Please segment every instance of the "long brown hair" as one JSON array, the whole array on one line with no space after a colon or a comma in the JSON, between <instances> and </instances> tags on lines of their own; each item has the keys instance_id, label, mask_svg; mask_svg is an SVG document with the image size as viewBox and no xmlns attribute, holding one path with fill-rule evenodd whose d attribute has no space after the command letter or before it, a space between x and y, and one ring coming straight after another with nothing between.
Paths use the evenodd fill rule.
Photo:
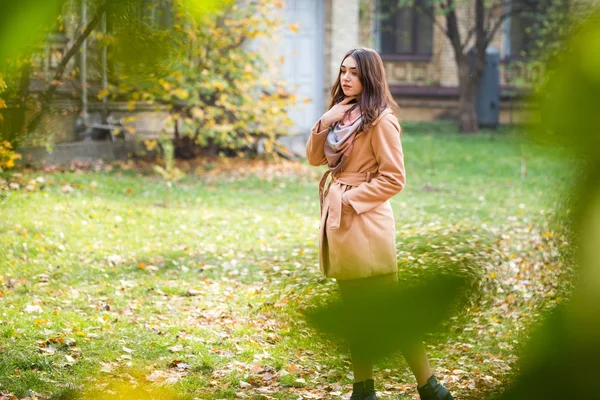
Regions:
<instances>
[{"instance_id":1,"label":"long brown hair","mask_svg":"<svg viewBox=\"0 0 600 400\"><path fill-rule=\"evenodd\" d=\"M341 65L347 57L352 56L356 62L358 77L362 85L362 92L358 101L347 113L348 114L357 107L360 107L363 120L359 132L368 129L386 107L391 107L395 112L399 108L396 102L390 93L386 78L382 59L376 51L368 48L356 48L347 52L340 64L340 71L336 80L331 90L331 100L329 109L341 101L345 98L341 84Z\"/></svg>"}]
</instances>

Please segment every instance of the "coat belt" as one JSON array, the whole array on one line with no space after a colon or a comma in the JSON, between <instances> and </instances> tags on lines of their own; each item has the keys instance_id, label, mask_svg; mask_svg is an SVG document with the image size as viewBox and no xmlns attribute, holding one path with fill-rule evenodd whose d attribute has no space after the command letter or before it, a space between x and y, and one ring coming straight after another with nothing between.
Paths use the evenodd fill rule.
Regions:
<instances>
[{"instance_id":1,"label":"coat belt","mask_svg":"<svg viewBox=\"0 0 600 400\"><path fill-rule=\"evenodd\" d=\"M323 176L319 185L319 192L321 211L321 216L325 212L329 213L327 220L331 219L330 229L339 229L341 219L342 197L343 191L340 185L345 185L355 187L360 185L361 183L370 182L372 178L376 177L377 173L367 172L363 173L347 172L339 172L332 174L332 178L328 185L326 185L328 176L332 173L328 169ZM324 198L329 195L328 210L323 210Z\"/></svg>"}]
</instances>

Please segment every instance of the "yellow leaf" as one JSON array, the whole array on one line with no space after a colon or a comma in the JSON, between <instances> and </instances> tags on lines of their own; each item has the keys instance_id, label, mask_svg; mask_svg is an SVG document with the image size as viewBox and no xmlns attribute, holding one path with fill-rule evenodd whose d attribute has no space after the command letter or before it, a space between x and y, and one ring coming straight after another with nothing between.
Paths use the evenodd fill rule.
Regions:
<instances>
[{"instance_id":1,"label":"yellow leaf","mask_svg":"<svg viewBox=\"0 0 600 400\"><path fill-rule=\"evenodd\" d=\"M301 372L300 368L299 368L294 364L290 364L286 369L290 374L295 375L299 374Z\"/></svg>"},{"instance_id":2,"label":"yellow leaf","mask_svg":"<svg viewBox=\"0 0 600 400\"><path fill-rule=\"evenodd\" d=\"M292 33L297 33L299 30L299 25L297 24L291 24L287 27L289 27L290 31L292 31Z\"/></svg>"},{"instance_id":3,"label":"yellow leaf","mask_svg":"<svg viewBox=\"0 0 600 400\"><path fill-rule=\"evenodd\" d=\"M146 147L147 150L150 151L154 150L157 146L158 143L157 140L145 140L144 143Z\"/></svg>"},{"instance_id":4,"label":"yellow leaf","mask_svg":"<svg viewBox=\"0 0 600 400\"><path fill-rule=\"evenodd\" d=\"M179 88L181 89L176 89L171 92L174 96L179 98L180 99L184 100L188 98L189 97L189 93L187 90L183 89Z\"/></svg>"},{"instance_id":5,"label":"yellow leaf","mask_svg":"<svg viewBox=\"0 0 600 400\"><path fill-rule=\"evenodd\" d=\"M2 99L0 99L0 108L7 108L7 106L4 100Z\"/></svg>"},{"instance_id":6,"label":"yellow leaf","mask_svg":"<svg viewBox=\"0 0 600 400\"><path fill-rule=\"evenodd\" d=\"M128 110L130 110L130 111L135 109L135 101L131 100L133 101L129 101L127 105Z\"/></svg>"},{"instance_id":7,"label":"yellow leaf","mask_svg":"<svg viewBox=\"0 0 600 400\"><path fill-rule=\"evenodd\" d=\"M171 84L161 79L159 82L163 88L167 91L171 90Z\"/></svg>"},{"instance_id":8,"label":"yellow leaf","mask_svg":"<svg viewBox=\"0 0 600 400\"><path fill-rule=\"evenodd\" d=\"M97 97L100 101L101 100L109 94L108 90L104 89L103 89L98 92Z\"/></svg>"}]
</instances>

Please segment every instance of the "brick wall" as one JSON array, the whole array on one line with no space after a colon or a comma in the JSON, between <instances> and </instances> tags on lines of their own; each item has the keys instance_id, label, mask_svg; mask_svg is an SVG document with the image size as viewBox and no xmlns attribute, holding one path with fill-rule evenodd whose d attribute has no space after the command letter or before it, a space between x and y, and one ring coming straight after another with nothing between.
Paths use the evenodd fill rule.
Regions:
<instances>
[{"instance_id":1,"label":"brick wall","mask_svg":"<svg viewBox=\"0 0 600 400\"><path fill-rule=\"evenodd\" d=\"M458 83L457 67L453 49L447 37L437 25L445 27L445 16L438 15L434 27L432 58L421 60L397 60L383 59L388 83L397 90L395 96L402 110L399 117L406 120L431 121L441 119L455 119L458 111L458 98L456 90ZM377 0L360 0L359 42L362 46L373 47L375 42L374 31L376 12L375 6ZM530 68L526 63L502 63L500 67L500 85L512 85L517 82L531 82L541 73L540 69ZM520 101L514 101L503 99L500 106L500 123L516 123L525 121L531 114L531 107L525 105ZM467 33L474 23L474 2L469 3L461 3L462 7L456 11L462 40L466 38ZM503 28L500 28L490 44L498 50L502 59L505 53ZM427 95L412 93L416 90L403 90L407 87L417 87L442 88L444 93L438 94L434 91ZM473 37L467 47L474 45Z\"/></svg>"},{"instance_id":2,"label":"brick wall","mask_svg":"<svg viewBox=\"0 0 600 400\"><path fill-rule=\"evenodd\" d=\"M326 29L326 36L330 35L330 47L325 51L329 50L329 64L327 69L326 80L331 87L337 77L341 61L346 52L359 46L359 22L359 4L359 0L327 0L329 11L326 21L329 25Z\"/></svg>"},{"instance_id":3,"label":"brick wall","mask_svg":"<svg viewBox=\"0 0 600 400\"><path fill-rule=\"evenodd\" d=\"M433 55L429 61L385 61L386 73L391 84L423 85L436 85L454 87L458 85L457 68L453 49L447 37L437 25L445 26L445 19L444 15L438 15L434 24L433 47ZM372 47L374 43L373 32L376 0L360 0L360 22L359 41L362 46ZM525 66L519 63L509 66L505 64L501 67L501 85L510 84L517 77L526 82L540 72L536 70L527 70ZM464 5L456 11L462 40L466 37L467 33L474 23L474 8L473 3L460 3ZM504 42L504 32L500 27L490 45L499 50L501 59L505 55ZM468 48L474 44L474 39L470 40Z\"/></svg>"}]
</instances>

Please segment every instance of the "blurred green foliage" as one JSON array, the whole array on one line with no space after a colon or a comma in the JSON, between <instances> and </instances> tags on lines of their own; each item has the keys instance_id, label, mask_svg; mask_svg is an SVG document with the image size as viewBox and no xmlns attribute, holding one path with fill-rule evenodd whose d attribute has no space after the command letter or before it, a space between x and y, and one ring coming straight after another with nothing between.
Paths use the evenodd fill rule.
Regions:
<instances>
[{"instance_id":1,"label":"blurred green foliage","mask_svg":"<svg viewBox=\"0 0 600 400\"><path fill-rule=\"evenodd\" d=\"M451 327L445 323L452 317L453 325L463 316L468 308L475 306L481 301L483 293L493 287L491 271L500 260L501 254L494 245L492 236L488 232L456 226L445 230L416 236L402 243L402 251L399 258L399 285L392 287L365 287L364 292L357 292L350 301L335 299L324 304L314 305L306 312L309 322L320 331L340 337L353 344L353 350L376 358L386 357L395 352L405 350L429 334L447 333ZM411 255L403 257L404 252Z\"/></svg>"},{"instance_id":2,"label":"blurred green foliage","mask_svg":"<svg viewBox=\"0 0 600 400\"><path fill-rule=\"evenodd\" d=\"M541 108L541 123L538 129L533 133L533 137L538 141L554 145L564 146L584 155L597 159L600 140L598 129L600 118L598 96L600 88L600 54L598 50L600 46L600 14L594 14L587 19L586 23L578 25L574 30L572 37L562 43L561 52L557 53L548 63L546 77L538 92L538 102Z\"/></svg>"},{"instance_id":3,"label":"blurred green foliage","mask_svg":"<svg viewBox=\"0 0 600 400\"><path fill-rule=\"evenodd\" d=\"M126 101L131 112L139 102L168 106L170 116L166 130L173 133L177 156L188 158L197 155L202 147L212 147L233 156L256 151L259 141L267 154L277 149L276 137L287 132L291 122L285 111L297 101L263 57L264 53L253 42L274 35L282 24L275 16L284 3L259 0L238 3L233 1L199 0L87 0L87 26L80 25L82 1L66 0L61 2L27 1L3 9L0 39L7 44L0 53L0 76L6 87L0 105L26 110L25 127L19 132L10 132L17 146L23 135L31 135L37 126L30 121L38 121L59 88L73 87L71 96L78 98L79 61L75 61L82 38L87 39L89 100ZM32 62L51 32L57 32L67 38L63 54L63 60L74 59L49 74L41 74L43 67ZM101 88L102 67L100 53L106 46L109 88ZM46 87L44 93L29 93L30 79L43 79ZM100 28L103 13L107 21L106 35ZM42 125L41 136L46 136ZM86 27L94 29L85 33Z\"/></svg>"},{"instance_id":4,"label":"blurred green foliage","mask_svg":"<svg viewBox=\"0 0 600 400\"><path fill-rule=\"evenodd\" d=\"M565 229L576 239L566 253L578 267L578 280L568 302L552 311L532 337L523 357L521 374L501 399L510 400L538 398L549 399L598 399L598 391L594 384L600 374L598 359L600 351L600 222L600 98L600 9L593 15L568 28L572 34L559 44L560 51L555 53L548 64L545 81L538 91L538 102L541 108L541 124L532 132L531 137L546 145L566 148L583 161L579 180L572 182L564 182L565 186L571 189L570 208L574 211L564 218Z\"/></svg>"},{"instance_id":5,"label":"blurred green foliage","mask_svg":"<svg viewBox=\"0 0 600 400\"><path fill-rule=\"evenodd\" d=\"M4 60L19 57L30 51L32 47L38 43L43 39L48 27L52 26L60 12L66 0L0 0L0 38L2 41L0 48L0 60Z\"/></svg>"}]
</instances>

